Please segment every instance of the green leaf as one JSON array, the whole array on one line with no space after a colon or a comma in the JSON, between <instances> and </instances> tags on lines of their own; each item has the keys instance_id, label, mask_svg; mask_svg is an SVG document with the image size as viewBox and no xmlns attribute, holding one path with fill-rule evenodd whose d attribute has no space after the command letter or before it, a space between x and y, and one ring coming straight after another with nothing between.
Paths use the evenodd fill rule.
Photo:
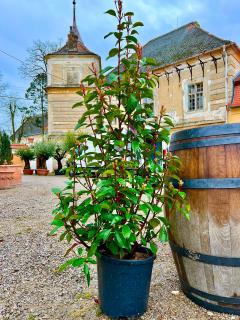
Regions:
<instances>
[{"instance_id":1,"label":"green leaf","mask_svg":"<svg viewBox=\"0 0 240 320\"><path fill-rule=\"evenodd\" d=\"M77 258L75 257L73 258L72 258L68 260L64 263L61 265L60 266L58 269L58 272L62 272L67 268L72 265L72 264Z\"/></svg>"},{"instance_id":2,"label":"green leaf","mask_svg":"<svg viewBox=\"0 0 240 320\"><path fill-rule=\"evenodd\" d=\"M114 73L112 73L108 75L108 79L110 83L115 82L118 80L118 76Z\"/></svg>"},{"instance_id":3,"label":"green leaf","mask_svg":"<svg viewBox=\"0 0 240 320\"><path fill-rule=\"evenodd\" d=\"M117 55L118 53L118 49L116 48L114 48L109 51L109 55L108 58L111 58Z\"/></svg>"},{"instance_id":4,"label":"green leaf","mask_svg":"<svg viewBox=\"0 0 240 320\"><path fill-rule=\"evenodd\" d=\"M106 229L104 230L103 230L99 233L98 237L99 241L101 239L104 241L106 241L109 237L112 231L111 229Z\"/></svg>"},{"instance_id":5,"label":"green leaf","mask_svg":"<svg viewBox=\"0 0 240 320\"><path fill-rule=\"evenodd\" d=\"M148 245L147 244L147 242L145 238L143 237L141 237L141 244L144 246Z\"/></svg>"},{"instance_id":6,"label":"green leaf","mask_svg":"<svg viewBox=\"0 0 240 320\"><path fill-rule=\"evenodd\" d=\"M155 65L157 64L155 59L150 57L146 57L148 58L144 58L143 61L145 64L153 66L157 66Z\"/></svg>"},{"instance_id":7,"label":"green leaf","mask_svg":"<svg viewBox=\"0 0 240 320\"><path fill-rule=\"evenodd\" d=\"M61 220L54 219L51 224L52 225L58 226L59 227L64 226L64 222Z\"/></svg>"},{"instance_id":8,"label":"green leaf","mask_svg":"<svg viewBox=\"0 0 240 320\"><path fill-rule=\"evenodd\" d=\"M112 180L110 179L101 179L103 180L99 180L97 184L98 187L110 186L112 184Z\"/></svg>"},{"instance_id":9,"label":"green leaf","mask_svg":"<svg viewBox=\"0 0 240 320\"><path fill-rule=\"evenodd\" d=\"M138 197L133 194L125 192L126 196L135 204L138 204Z\"/></svg>"},{"instance_id":10,"label":"green leaf","mask_svg":"<svg viewBox=\"0 0 240 320\"><path fill-rule=\"evenodd\" d=\"M159 240L164 243L164 242L168 242L168 232L165 226L163 225L160 230L159 235Z\"/></svg>"},{"instance_id":11,"label":"green leaf","mask_svg":"<svg viewBox=\"0 0 240 320\"><path fill-rule=\"evenodd\" d=\"M138 104L138 100L136 96L134 95L136 94L131 94L127 101L127 111L130 113L135 110Z\"/></svg>"},{"instance_id":12,"label":"green leaf","mask_svg":"<svg viewBox=\"0 0 240 320\"><path fill-rule=\"evenodd\" d=\"M90 249L88 251L88 257L93 257L91 256L95 255L96 252L99 244L98 242L93 242L91 245Z\"/></svg>"},{"instance_id":13,"label":"green leaf","mask_svg":"<svg viewBox=\"0 0 240 320\"><path fill-rule=\"evenodd\" d=\"M109 32L108 34L104 36L104 40L105 39L114 34L114 32Z\"/></svg>"},{"instance_id":14,"label":"green leaf","mask_svg":"<svg viewBox=\"0 0 240 320\"><path fill-rule=\"evenodd\" d=\"M133 24L133 28L140 27L141 27L145 25L141 22L137 22Z\"/></svg>"},{"instance_id":15,"label":"green leaf","mask_svg":"<svg viewBox=\"0 0 240 320\"><path fill-rule=\"evenodd\" d=\"M160 222L157 218L153 218L149 221L149 225L154 229L158 226L159 226Z\"/></svg>"},{"instance_id":16,"label":"green leaf","mask_svg":"<svg viewBox=\"0 0 240 320\"><path fill-rule=\"evenodd\" d=\"M90 282L90 273L89 268L87 264L84 264L83 272L84 272L85 277L87 281L88 286L89 288Z\"/></svg>"},{"instance_id":17,"label":"green leaf","mask_svg":"<svg viewBox=\"0 0 240 320\"><path fill-rule=\"evenodd\" d=\"M120 147L124 147L125 144L124 141L119 140L115 140L114 143L115 146Z\"/></svg>"},{"instance_id":18,"label":"green leaf","mask_svg":"<svg viewBox=\"0 0 240 320\"><path fill-rule=\"evenodd\" d=\"M80 266L83 265L84 261L85 263L85 259L83 258L77 258L79 259L75 259L72 263L72 266L75 268Z\"/></svg>"},{"instance_id":19,"label":"green leaf","mask_svg":"<svg viewBox=\"0 0 240 320\"><path fill-rule=\"evenodd\" d=\"M128 239L129 238L131 234L131 230L129 226L128 225L124 225L122 229L122 233L125 239Z\"/></svg>"},{"instance_id":20,"label":"green leaf","mask_svg":"<svg viewBox=\"0 0 240 320\"><path fill-rule=\"evenodd\" d=\"M138 42L138 41L136 37L132 36L126 36L127 41L134 42L136 45Z\"/></svg>"},{"instance_id":21,"label":"green leaf","mask_svg":"<svg viewBox=\"0 0 240 320\"><path fill-rule=\"evenodd\" d=\"M111 9L109 10L108 10L104 13L107 14L117 17L115 16L117 16L115 10Z\"/></svg>"},{"instance_id":22,"label":"green leaf","mask_svg":"<svg viewBox=\"0 0 240 320\"><path fill-rule=\"evenodd\" d=\"M137 142L136 140L132 142L132 146L133 152L137 152L139 149L140 144L138 140Z\"/></svg>"},{"instance_id":23,"label":"green leaf","mask_svg":"<svg viewBox=\"0 0 240 320\"><path fill-rule=\"evenodd\" d=\"M107 187L102 187L96 195L97 195L97 198L103 197L107 195L110 196L115 196L115 188L111 186Z\"/></svg>"},{"instance_id":24,"label":"green leaf","mask_svg":"<svg viewBox=\"0 0 240 320\"><path fill-rule=\"evenodd\" d=\"M126 248L126 244L125 240L121 234L117 231L115 233L115 238L120 248Z\"/></svg>"},{"instance_id":25,"label":"green leaf","mask_svg":"<svg viewBox=\"0 0 240 320\"><path fill-rule=\"evenodd\" d=\"M177 193L179 194L178 195L183 199L187 198L186 197L186 193L181 191Z\"/></svg>"},{"instance_id":26,"label":"green leaf","mask_svg":"<svg viewBox=\"0 0 240 320\"><path fill-rule=\"evenodd\" d=\"M83 126L85 125L86 118L85 117L81 117L78 122L76 126L75 127L75 131L79 129Z\"/></svg>"},{"instance_id":27,"label":"green leaf","mask_svg":"<svg viewBox=\"0 0 240 320\"><path fill-rule=\"evenodd\" d=\"M52 194L53 193L56 195L61 193L61 189L56 187L54 188L52 188L51 192L52 190Z\"/></svg>"},{"instance_id":28,"label":"green leaf","mask_svg":"<svg viewBox=\"0 0 240 320\"><path fill-rule=\"evenodd\" d=\"M100 73L103 75L109 71L113 69L113 67L112 66L108 66L106 67L103 69L102 69Z\"/></svg>"},{"instance_id":29,"label":"green leaf","mask_svg":"<svg viewBox=\"0 0 240 320\"><path fill-rule=\"evenodd\" d=\"M149 210L148 206L144 203L145 204L141 204L139 207L141 211L142 210L145 214L147 214Z\"/></svg>"},{"instance_id":30,"label":"green leaf","mask_svg":"<svg viewBox=\"0 0 240 320\"><path fill-rule=\"evenodd\" d=\"M129 11L130 12L126 12L124 15L127 17L130 16L134 16L134 13Z\"/></svg>"},{"instance_id":31,"label":"green leaf","mask_svg":"<svg viewBox=\"0 0 240 320\"><path fill-rule=\"evenodd\" d=\"M75 103L72 107L73 109L84 105L84 103L82 100L81 102Z\"/></svg>"},{"instance_id":32,"label":"green leaf","mask_svg":"<svg viewBox=\"0 0 240 320\"><path fill-rule=\"evenodd\" d=\"M118 248L116 244L114 242L110 242L108 245L108 247L113 255L116 256L118 252Z\"/></svg>"},{"instance_id":33,"label":"green leaf","mask_svg":"<svg viewBox=\"0 0 240 320\"><path fill-rule=\"evenodd\" d=\"M107 201L102 201L104 202L100 203L100 207L105 210L110 210L111 206L110 205Z\"/></svg>"},{"instance_id":34,"label":"green leaf","mask_svg":"<svg viewBox=\"0 0 240 320\"><path fill-rule=\"evenodd\" d=\"M49 234L52 236L53 235L57 232L60 227L61 229L61 226L54 226L56 227L52 230L51 231Z\"/></svg>"},{"instance_id":35,"label":"green leaf","mask_svg":"<svg viewBox=\"0 0 240 320\"><path fill-rule=\"evenodd\" d=\"M156 255L157 251L157 247L154 243L154 242L151 241L150 244L150 248L153 254Z\"/></svg>"},{"instance_id":36,"label":"green leaf","mask_svg":"<svg viewBox=\"0 0 240 320\"><path fill-rule=\"evenodd\" d=\"M171 118L169 117L164 117L164 119L165 123L172 127L174 127L174 124Z\"/></svg>"}]
</instances>

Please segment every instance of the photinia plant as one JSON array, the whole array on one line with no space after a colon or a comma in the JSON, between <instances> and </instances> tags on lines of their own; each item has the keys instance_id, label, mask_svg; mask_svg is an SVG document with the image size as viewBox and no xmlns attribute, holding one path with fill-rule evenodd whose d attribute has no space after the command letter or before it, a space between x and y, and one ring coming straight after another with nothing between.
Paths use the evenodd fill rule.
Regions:
<instances>
[{"instance_id":1,"label":"photinia plant","mask_svg":"<svg viewBox=\"0 0 240 320\"><path fill-rule=\"evenodd\" d=\"M64 189L54 188L53 192L57 195L59 201L53 212L54 218L51 224L55 227L50 234L54 234L61 228L60 241L66 239L70 245L67 255L73 250L76 254L59 268L63 270L69 266L77 267L82 266L89 285L90 279L89 264L96 263L95 257L101 252L108 254L120 259L133 259L141 246L149 248L155 255L157 251L156 240L168 241L168 233L169 223L164 214L164 204L170 211L176 208L188 218L188 206L185 199L185 193L171 184L173 179L179 181L178 175L180 163L178 158L168 153L163 157L162 144L169 143L170 131L173 126L171 118L165 114L163 107L158 115L154 115L152 105L153 91L157 83L157 79L150 70L156 65L154 59L143 57L143 49L137 40L138 28L142 26L141 22L133 22L133 12L123 12L122 0L117 0L114 8L106 12L117 20L117 29L105 37L113 36L116 41L116 47L110 50L108 59L117 57L117 67L109 66L99 72L94 64L91 67L91 74L82 81L79 92L82 100L73 106L86 109L76 125L76 130L82 130L86 132L79 137L77 146L71 149L68 172L69 179ZM92 171L94 167L95 173L94 177Z\"/></svg>"}]
</instances>

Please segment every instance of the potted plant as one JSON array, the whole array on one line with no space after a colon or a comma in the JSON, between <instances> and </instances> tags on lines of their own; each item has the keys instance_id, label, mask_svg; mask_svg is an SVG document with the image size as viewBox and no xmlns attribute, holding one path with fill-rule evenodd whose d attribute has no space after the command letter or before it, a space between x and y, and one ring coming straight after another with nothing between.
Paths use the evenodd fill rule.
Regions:
<instances>
[{"instance_id":1,"label":"potted plant","mask_svg":"<svg viewBox=\"0 0 240 320\"><path fill-rule=\"evenodd\" d=\"M19 156L22 161L24 161L24 166L23 173L26 175L33 175L34 170L32 168L31 170L30 161L35 159L35 157L34 150L30 148L26 147L17 150L16 155Z\"/></svg>"},{"instance_id":2,"label":"potted plant","mask_svg":"<svg viewBox=\"0 0 240 320\"><path fill-rule=\"evenodd\" d=\"M54 142L50 141L41 141L34 144L34 152L37 159L37 175L43 176L47 176L49 172L49 171L47 168L46 162L49 158L53 157L55 149L55 145Z\"/></svg>"},{"instance_id":3,"label":"potted plant","mask_svg":"<svg viewBox=\"0 0 240 320\"><path fill-rule=\"evenodd\" d=\"M164 216L163 209L164 204L171 210L177 206L180 211L188 217L188 209L185 203L185 193L172 184L172 179L178 180L179 159L169 153L163 157L161 146L163 141L169 143L170 130L173 125L171 120L161 108L159 116L153 114L152 105L142 102L148 98L152 99L157 80L150 70L155 64L153 59L143 58L142 49L136 37L137 29L143 23L133 21L133 12L123 13L122 0L115 1L116 10L106 11L117 19L117 30L108 34L116 37L117 46L109 51L109 58L117 57L117 68L108 67L98 72L94 64L91 66L92 74L85 78L78 93L82 99L74 106L84 106L86 110L78 121L76 129L84 129L87 133L78 138L78 147L71 148L68 171L69 181L64 189L54 188L53 192L57 195L59 201L53 212L54 217L52 235L62 229L60 240L66 239L71 245L66 254L73 254L60 268L61 271L70 266L81 267L89 284L91 279L89 265L97 263L99 300L102 311L111 318L140 316L146 311L153 263L157 252L157 241L167 241L169 222ZM97 168L96 177L92 178L91 167Z\"/></svg>"},{"instance_id":4,"label":"potted plant","mask_svg":"<svg viewBox=\"0 0 240 320\"><path fill-rule=\"evenodd\" d=\"M12 165L12 153L10 139L8 135L4 132L0 132L0 189L4 189L13 187L21 183L22 175L22 169L20 165Z\"/></svg>"},{"instance_id":5,"label":"potted plant","mask_svg":"<svg viewBox=\"0 0 240 320\"><path fill-rule=\"evenodd\" d=\"M55 171L55 175L64 175L65 173L65 169L63 169L62 159L66 158L68 152L76 143L76 137L74 133L70 132L67 133L66 133L63 139L55 141L55 151L53 157L57 162L58 167Z\"/></svg>"}]
</instances>

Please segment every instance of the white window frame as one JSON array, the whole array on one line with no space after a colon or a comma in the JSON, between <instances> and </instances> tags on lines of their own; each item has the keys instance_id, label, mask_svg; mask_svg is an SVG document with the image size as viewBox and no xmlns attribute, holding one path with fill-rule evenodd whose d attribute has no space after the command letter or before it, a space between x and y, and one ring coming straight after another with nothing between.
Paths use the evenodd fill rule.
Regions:
<instances>
[{"instance_id":1,"label":"white window frame","mask_svg":"<svg viewBox=\"0 0 240 320\"><path fill-rule=\"evenodd\" d=\"M196 112L203 111L204 109L204 89L203 82L199 82L195 83L192 83L188 84L187 91L187 112ZM201 101L201 105L200 103Z\"/></svg>"}]
</instances>

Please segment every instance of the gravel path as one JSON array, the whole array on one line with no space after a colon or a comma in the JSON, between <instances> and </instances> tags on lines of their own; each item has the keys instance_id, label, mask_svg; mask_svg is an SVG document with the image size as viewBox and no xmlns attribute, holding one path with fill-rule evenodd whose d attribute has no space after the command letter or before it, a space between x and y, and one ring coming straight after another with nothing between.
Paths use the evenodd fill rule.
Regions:
<instances>
[{"instance_id":1,"label":"gravel path","mask_svg":"<svg viewBox=\"0 0 240 320\"><path fill-rule=\"evenodd\" d=\"M65 177L33 177L24 176L23 184L15 189L0 191L0 320L40 320L44 319L55 320L104 320L108 318L103 316L94 300L97 296L97 287L96 272L92 273L93 277L90 288L87 288L79 270L75 268L61 274L56 273L56 268L64 261L63 257L66 247L55 238L48 235L50 229L51 213L55 200L50 191L52 187L64 185ZM168 320L172 319L181 320L189 319L193 320L218 319L240 319L240 317L218 314L203 310L191 303L181 292L173 295L172 291L179 291L179 285L175 269L168 245L164 245L159 252L159 256L155 263L152 282L148 311L141 320Z\"/></svg>"}]
</instances>

